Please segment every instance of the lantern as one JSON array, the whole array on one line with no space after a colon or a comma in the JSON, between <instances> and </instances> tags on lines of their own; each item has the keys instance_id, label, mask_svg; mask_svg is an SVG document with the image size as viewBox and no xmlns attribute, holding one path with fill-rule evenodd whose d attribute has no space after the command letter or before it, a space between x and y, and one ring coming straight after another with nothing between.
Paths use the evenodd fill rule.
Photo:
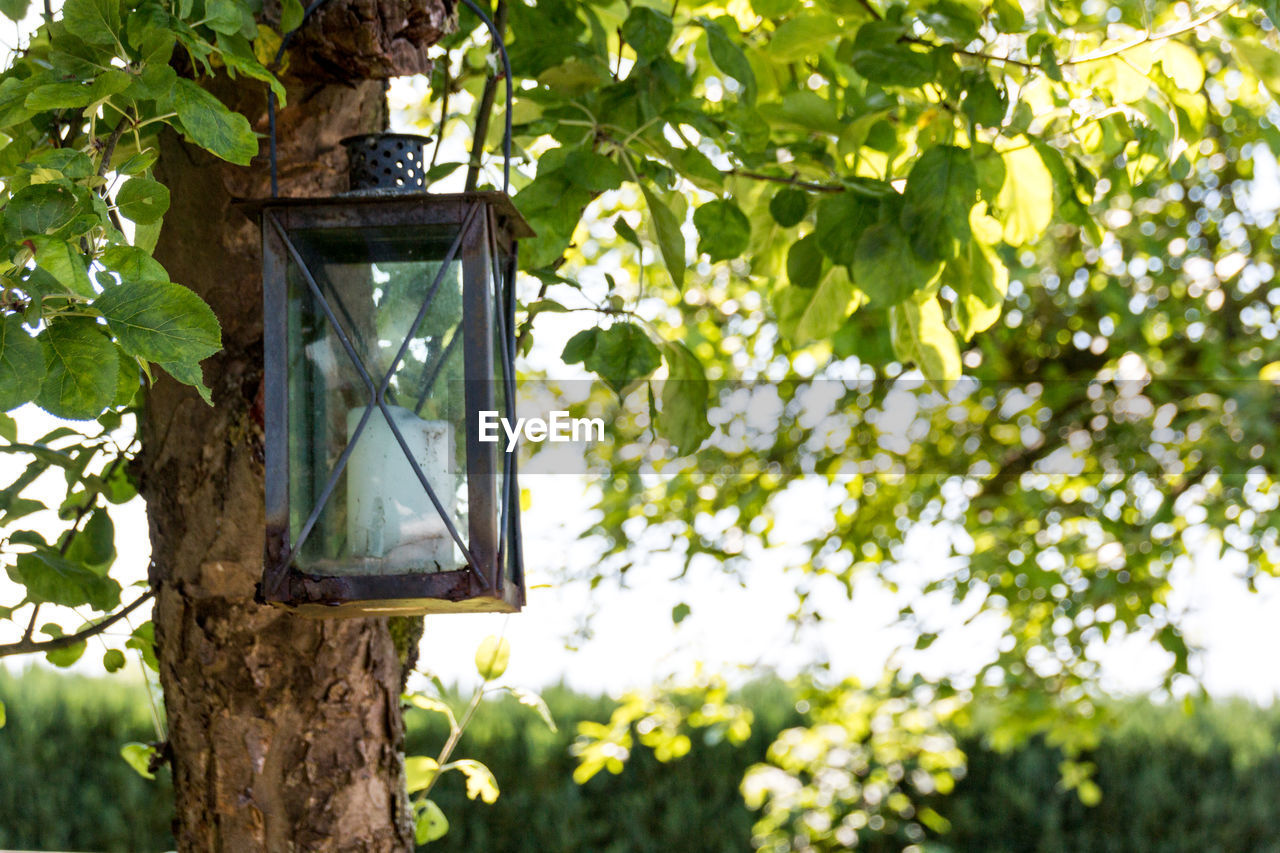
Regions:
<instances>
[{"instance_id":1,"label":"lantern","mask_svg":"<svg viewBox=\"0 0 1280 853\"><path fill-rule=\"evenodd\" d=\"M515 454L502 444L483 441L478 422L484 412L514 420L514 287L517 239L533 235L504 192L424 193L424 137L385 134L347 140L353 191L338 197L264 200L245 205L260 217L263 247L266 558L260 599L316 615L407 614L519 610L524 600Z\"/></svg>"}]
</instances>

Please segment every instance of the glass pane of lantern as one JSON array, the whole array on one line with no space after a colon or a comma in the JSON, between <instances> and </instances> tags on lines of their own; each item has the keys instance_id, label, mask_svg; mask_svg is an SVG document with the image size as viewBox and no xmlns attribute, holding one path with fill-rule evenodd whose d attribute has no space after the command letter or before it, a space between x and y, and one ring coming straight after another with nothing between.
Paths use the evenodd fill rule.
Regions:
<instances>
[{"instance_id":1,"label":"glass pane of lantern","mask_svg":"<svg viewBox=\"0 0 1280 853\"><path fill-rule=\"evenodd\" d=\"M467 523L464 404L460 381L464 364L459 328L462 320L462 276L460 260L440 270L457 230L412 228L303 230L290 235L324 297L316 298L298 269L290 268L290 469L291 541L305 537L294 558L299 569L315 574L397 574L456 570L466 563L443 516L421 482L425 478L458 534L466 539ZM374 404L373 390L386 382L385 411ZM317 505L321 508L310 531L306 528ZM334 476L345 452L345 468Z\"/></svg>"},{"instance_id":2,"label":"glass pane of lantern","mask_svg":"<svg viewBox=\"0 0 1280 853\"><path fill-rule=\"evenodd\" d=\"M510 325L514 319L508 315L508 288L513 285L507 278L509 255L498 246L495 253L498 264L492 276L495 321L493 329L494 341L494 388L495 408L514 424L517 417L515 410L514 363L503 364L512 361L513 331ZM513 572L515 543L511 534L514 512L518 511L519 496L511 491L512 487L508 477L516 460L517 448L511 453L506 453L508 442L505 434L500 437L500 453L496 470L497 478L496 494L499 502L499 532L502 561L501 569L508 583L514 582Z\"/></svg>"}]
</instances>

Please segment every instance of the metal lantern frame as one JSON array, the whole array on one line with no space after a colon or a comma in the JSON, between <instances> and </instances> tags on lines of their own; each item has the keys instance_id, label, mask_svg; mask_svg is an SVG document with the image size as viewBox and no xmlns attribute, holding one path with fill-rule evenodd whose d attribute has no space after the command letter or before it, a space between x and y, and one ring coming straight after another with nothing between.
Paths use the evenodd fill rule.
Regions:
<instances>
[{"instance_id":1,"label":"metal lantern frame","mask_svg":"<svg viewBox=\"0 0 1280 853\"><path fill-rule=\"evenodd\" d=\"M505 72L506 100L502 192L425 193L421 149L415 163L394 163L381 175L356 159L378 153L384 143L402 151L411 136L393 134L345 140L352 167L353 193L325 198L279 199L275 93L268 92L270 199L244 202L240 208L260 221L263 243L265 487L266 519L265 565L258 600L321 616L519 610L525 601L516 454L479 440L478 411L495 411L494 380L502 386L503 417L515 420L515 285L519 238L535 236L509 199L513 104L510 63L500 30L475 0L461 0L488 28ZM388 573L321 573L301 569L295 561L327 506L370 419L381 415L466 563L461 569ZM441 226L457 230L390 366L380 375L370 371L335 315L338 290L330 301L290 234L299 231L430 228ZM368 396L363 412L294 539L292 535L289 400L289 268L296 268L308 294L334 333ZM420 393L419 408L460 338L463 348L467 513L466 538L444 506L388 408L387 390L436 294L455 262L461 265L462 316ZM327 0L310 0L297 27L284 34L271 67L278 67L294 35Z\"/></svg>"},{"instance_id":2,"label":"metal lantern frame","mask_svg":"<svg viewBox=\"0 0 1280 853\"><path fill-rule=\"evenodd\" d=\"M515 453L479 439L478 411L497 410L495 383L502 383L503 416L515 420L515 276L518 239L534 234L503 192L472 192L443 195L420 193L364 194L308 199L273 199L248 203L245 208L261 217L263 242L266 564L259 595L263 601L324 615L345 615L518 610L525 602ZM375 409L386 420L407 461L467 562L463 569L426 573L317 575L298 568L294 559L314 529ZM327 229L432 228L442 225L457 231L388 370L379 375L370 371L336 316L346 309L328 296L290 235L299 230L322 234ZM363 416L329 475L295 540L291 536L290 475L288 271L292 264L336 336L368 395ZM426 397L450 351L461 342L463 348L468 509L467 535L456 527L388 410L387 390L418 328L455 261L462 267L462 317L421 394Z\"/></svg>"}]
</instances>

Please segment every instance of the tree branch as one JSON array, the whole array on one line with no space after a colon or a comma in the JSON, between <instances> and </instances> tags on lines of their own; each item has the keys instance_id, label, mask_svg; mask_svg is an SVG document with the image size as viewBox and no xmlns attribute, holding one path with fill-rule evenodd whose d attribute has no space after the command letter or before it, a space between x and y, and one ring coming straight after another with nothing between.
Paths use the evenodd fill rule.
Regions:
<instances>
[{"instance_id":1,"label":"tree branch","mask_svg":"<svg viewBox=\"0 0 1280 853\"><path fill-rule=\"evenodd\" d=\"M477 110L471 156L466 179L465 190L469 192L476 189L482 161L483 153L498 85L504 75L500 72L492 74L487 78ZM493 19L496 31L502 33L506 31L507 15L507 0L498 0Z\"/></svg>"},{"instance_id":2,"label":"tree branch","mask_svg":"<svg viewBox=\"0 0 1280 853\"><path fill-rule=\"evenodd\" d=\"M816 192L835 193L846 192L846 187L836 184L825 184L801 180L797 174L789 177L772 175L745 170L731 169L726 174L739 177L784 184Z\"/></svg>"},{"instance_id":3,"label":"tree branch","mask_svg":"<svg viewBox=\"0 0 1280 853\"><path fill-rule=\"evenodd\" d=\"M122 115L121 119L114 128L104 144L102 151L102 157L97 174L103 178L109 170L110 164L117 144L127 126L133 123L131 106Z\"/></svg>"},{"instance_id":4,"label":"tree branch","mask_svg":"<svg viewBox=\"0 0 1280 853\"><path fill-rule=\"evenodd\" d=\"M1148 32L1136 39L1112 47L1099 50L1074 59L1067 59L1057 63L1061 67L1074 66L1092 62L1111 57L1148 43L1171 39L1187 33L1223 15L1239 4L1241 0L1233 0L1228 5L1167 31L1159 33ZM1042 63L973 51L956 46L943 45L924 39L907 36L900 40L932 48L949 47L954 53L984 61L1012 65L1029 70L1043 70ZM859 0L863 5L870 9L866 0Z\"/></svg>"},{"instance_id":5,"label":"tree branch","mask_svg":"<svg viewBox=\"0 0 1280 853\"><path fill-rule=\"evenodd\" d=\"M54 651L72 646L79 642L102 633L116 623L123 619L152 597L153 592L148 590L124 608L96 623L74 634L42 641L36 641L26 638L16 643L0 644L0 657L37 652L45 652Z\"/></svg>"}]
</instances>

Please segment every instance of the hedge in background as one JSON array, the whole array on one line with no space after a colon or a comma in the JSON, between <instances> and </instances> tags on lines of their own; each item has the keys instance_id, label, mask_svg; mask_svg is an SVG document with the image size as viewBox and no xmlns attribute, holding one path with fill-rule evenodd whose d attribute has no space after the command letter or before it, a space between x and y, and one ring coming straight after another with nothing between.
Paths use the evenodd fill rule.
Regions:
<instances>
[{"instance_id":1,"label":"hedge in background","mask_svg":"<svg viewBox=\"0 0 1280 853\"><path fill-rule=\"evenodd\" d=\"M172 849L169 827L173 805L167 769L160 771L155 782L144 779L121 758L121 746L132 741L155 741L155 727L144 686L121 677L91 678L32 668L17 676L0 667L0 701L4 702L7 720L0 732L0 849L123 851L134 853Z\"/></svg>"},{"instance_id":2,"label":"hedge in background","mask_svg":"<svg viewBox=\"0 0 1280 853\"><path fill-rule=\"evenodd\" d=\"M1119 709L1125 723L1091 755L1104 796L1092 809L1058 785L1059 753L1037 741L1006 755L991 751L974 735L963 739L970 770L952 796L931 804L952 822L952 832L930 844L930 850L998 853L1064 853L1068 851L1123 851L1127 853L1280 853L1280 710L1223 702L1188 716L1179 708L1130 703ZM503 791L494 805L466 800L460 775L449 774L432 794L452 823L448 836L427 848L433 852L489 850L501 853L645 853L649 851L748 851L752 816L742 804L737 787L747 766L760 759L776 732L799 721L789 690L774 681L752 685L740 698L756 712L756 730L744 748L695 741L694 749L683 760L665 766L639 748L620 777L601 773L583 786L574 784L568 747L579 719L606 720L613 706L609 699L585 697L560 688L543 691L561 730L552 734L528 709L508 701L485 706L463 738L460 754L482 760L493 770ZM8 723L0 732L0 848L146 852L171 849L168 827L171 800L166 771L153 783L140 778L118 755L122 743L155 737L142 686L115 679L91 679L32 669L18 678L0 669L0 698L7 707ZM432 715L409 713L409 752L433 753L445 735Z\"/></svg>"}]
</instances>

